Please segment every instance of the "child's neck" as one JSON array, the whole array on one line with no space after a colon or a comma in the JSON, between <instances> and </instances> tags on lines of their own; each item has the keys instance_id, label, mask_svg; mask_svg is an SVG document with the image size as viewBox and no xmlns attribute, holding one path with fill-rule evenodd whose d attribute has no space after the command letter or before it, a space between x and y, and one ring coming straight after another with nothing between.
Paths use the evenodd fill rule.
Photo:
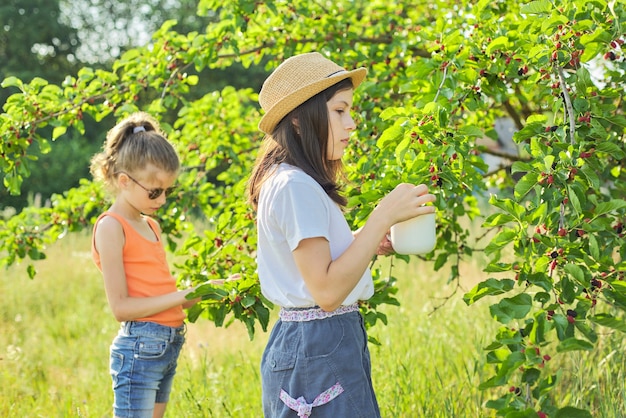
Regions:
<instances>
[{"instance_id":1,"label":"child's neck","mask_svg":"<svg viewBox=\"0 0 626 418\"><path fill-rule=\"evenodd\" d=\"M142 213L132 205L125 201L116 200L111 206L109 210L113 212L122 216L129 221L134 222L139 222L143 220Z\"/></svg>"}]
</instances>

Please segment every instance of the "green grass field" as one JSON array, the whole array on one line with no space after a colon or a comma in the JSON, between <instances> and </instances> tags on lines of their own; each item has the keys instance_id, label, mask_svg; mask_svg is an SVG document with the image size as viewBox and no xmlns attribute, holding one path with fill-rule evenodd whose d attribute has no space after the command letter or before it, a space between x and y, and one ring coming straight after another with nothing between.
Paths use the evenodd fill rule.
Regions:
<instances>
[{"instance_id":1,"label":"green grass field","mask_svg":"<svg viewBox=\"0 0 626 418\"><path fill-rule=\"evenodd\" d=\"M49 249L47 259L37 264L38 276L33 280L28 279L24 266L15 266L0 273L0 316L0 417L111 417L112 395L108 370L108 348L118 326L108 308L100 275L91 261L88 235L74 233ZM487 417L496 416L483 403L507 392L507 387L485 393L478 390L480 379L493 373L490 366L485 366L481 350L498 326L489 317L487 299L469 308L462 302L462 294L484 275L476 265L462 265L463 282L460 289L446 284L447 272L433 273L428 264L415 259L408 265L398 261L400 307L387 306L388 326L378 325L369 332L381 342L381 346L371 346L374 383L384 417ZM267 335L258 329L255 341L249 341L245 327L237 322L225 330L203 320L188 326L188 340L181 358L167 417L260 417L260 381L258 366ZM555 392L562 403L590 409L596 417L626 417L623 335L605 334L595 352L562 357L555 354L546 367L559 374L560 382ZM454 295L437 309L448 295Z\"/></svg>"}]
</instances>

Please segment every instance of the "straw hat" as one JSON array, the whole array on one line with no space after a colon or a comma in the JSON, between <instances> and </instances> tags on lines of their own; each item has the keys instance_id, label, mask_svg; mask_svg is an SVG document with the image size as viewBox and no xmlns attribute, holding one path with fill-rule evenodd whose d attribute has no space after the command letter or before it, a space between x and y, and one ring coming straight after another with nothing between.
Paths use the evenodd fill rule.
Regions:
<instances>
[{"instance_id":1,"label":"straw hat","mask_svg":"<svg viewBox=\"0 0 626 418\"><path fill-rule=\"evenodd\" d=\"M316 51L290 57L277 67L264 83L259 94L259 102L265 113L259 123L259 129L270 135L279 122L291 111L312 97L344 79L351 77L354 89L362 82L367 72L363 67L349 71L329 60Z\"/></svg>"}]
</instances>

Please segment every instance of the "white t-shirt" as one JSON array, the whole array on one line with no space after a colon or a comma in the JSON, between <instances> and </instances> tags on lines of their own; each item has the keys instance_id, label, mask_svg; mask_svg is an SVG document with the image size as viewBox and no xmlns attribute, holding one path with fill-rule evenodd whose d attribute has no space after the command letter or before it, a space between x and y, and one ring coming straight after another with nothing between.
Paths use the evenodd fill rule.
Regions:
<instances>
[{"instance_id":1,"label":"white t-shirt","mask_svg":"<svg viewBox=\"0 0 626 418\"><path fill-rule=\"evenodd\" d=\"M287 164L281 164L261 188L257 213L258 219L258 248L257 255L258 271L263 295L274 304L283 307L311 307L316 305L295 263L292 252L304 238L324 237L329 242L332 260L338 258L352 242L354 238L351 231L339 206L329 197L315 180L298 168ZM341 305L347 305L370 298L375 293L370 269L366 269L358 283Z\"/></svg>"}]
</instances>

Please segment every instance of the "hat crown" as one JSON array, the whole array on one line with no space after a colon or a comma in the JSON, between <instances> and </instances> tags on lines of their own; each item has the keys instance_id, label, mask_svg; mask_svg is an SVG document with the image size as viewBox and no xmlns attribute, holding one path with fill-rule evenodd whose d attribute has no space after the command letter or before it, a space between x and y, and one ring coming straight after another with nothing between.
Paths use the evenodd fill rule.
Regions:
<instances>
[{"instance_id":1,"label":"hat crown","mask_svg":"<svg viewBox=\"0 0 626 418\"><path fill-rule=\"evenodd\" d=\"M278 102L283 98L309 85L341 72L346 71L344 68L329 60L317 52L312 52L291 57L281 63L265 81L259 95L259 102L264 110L268 111Z\"/></svg>"}]
</instances>

